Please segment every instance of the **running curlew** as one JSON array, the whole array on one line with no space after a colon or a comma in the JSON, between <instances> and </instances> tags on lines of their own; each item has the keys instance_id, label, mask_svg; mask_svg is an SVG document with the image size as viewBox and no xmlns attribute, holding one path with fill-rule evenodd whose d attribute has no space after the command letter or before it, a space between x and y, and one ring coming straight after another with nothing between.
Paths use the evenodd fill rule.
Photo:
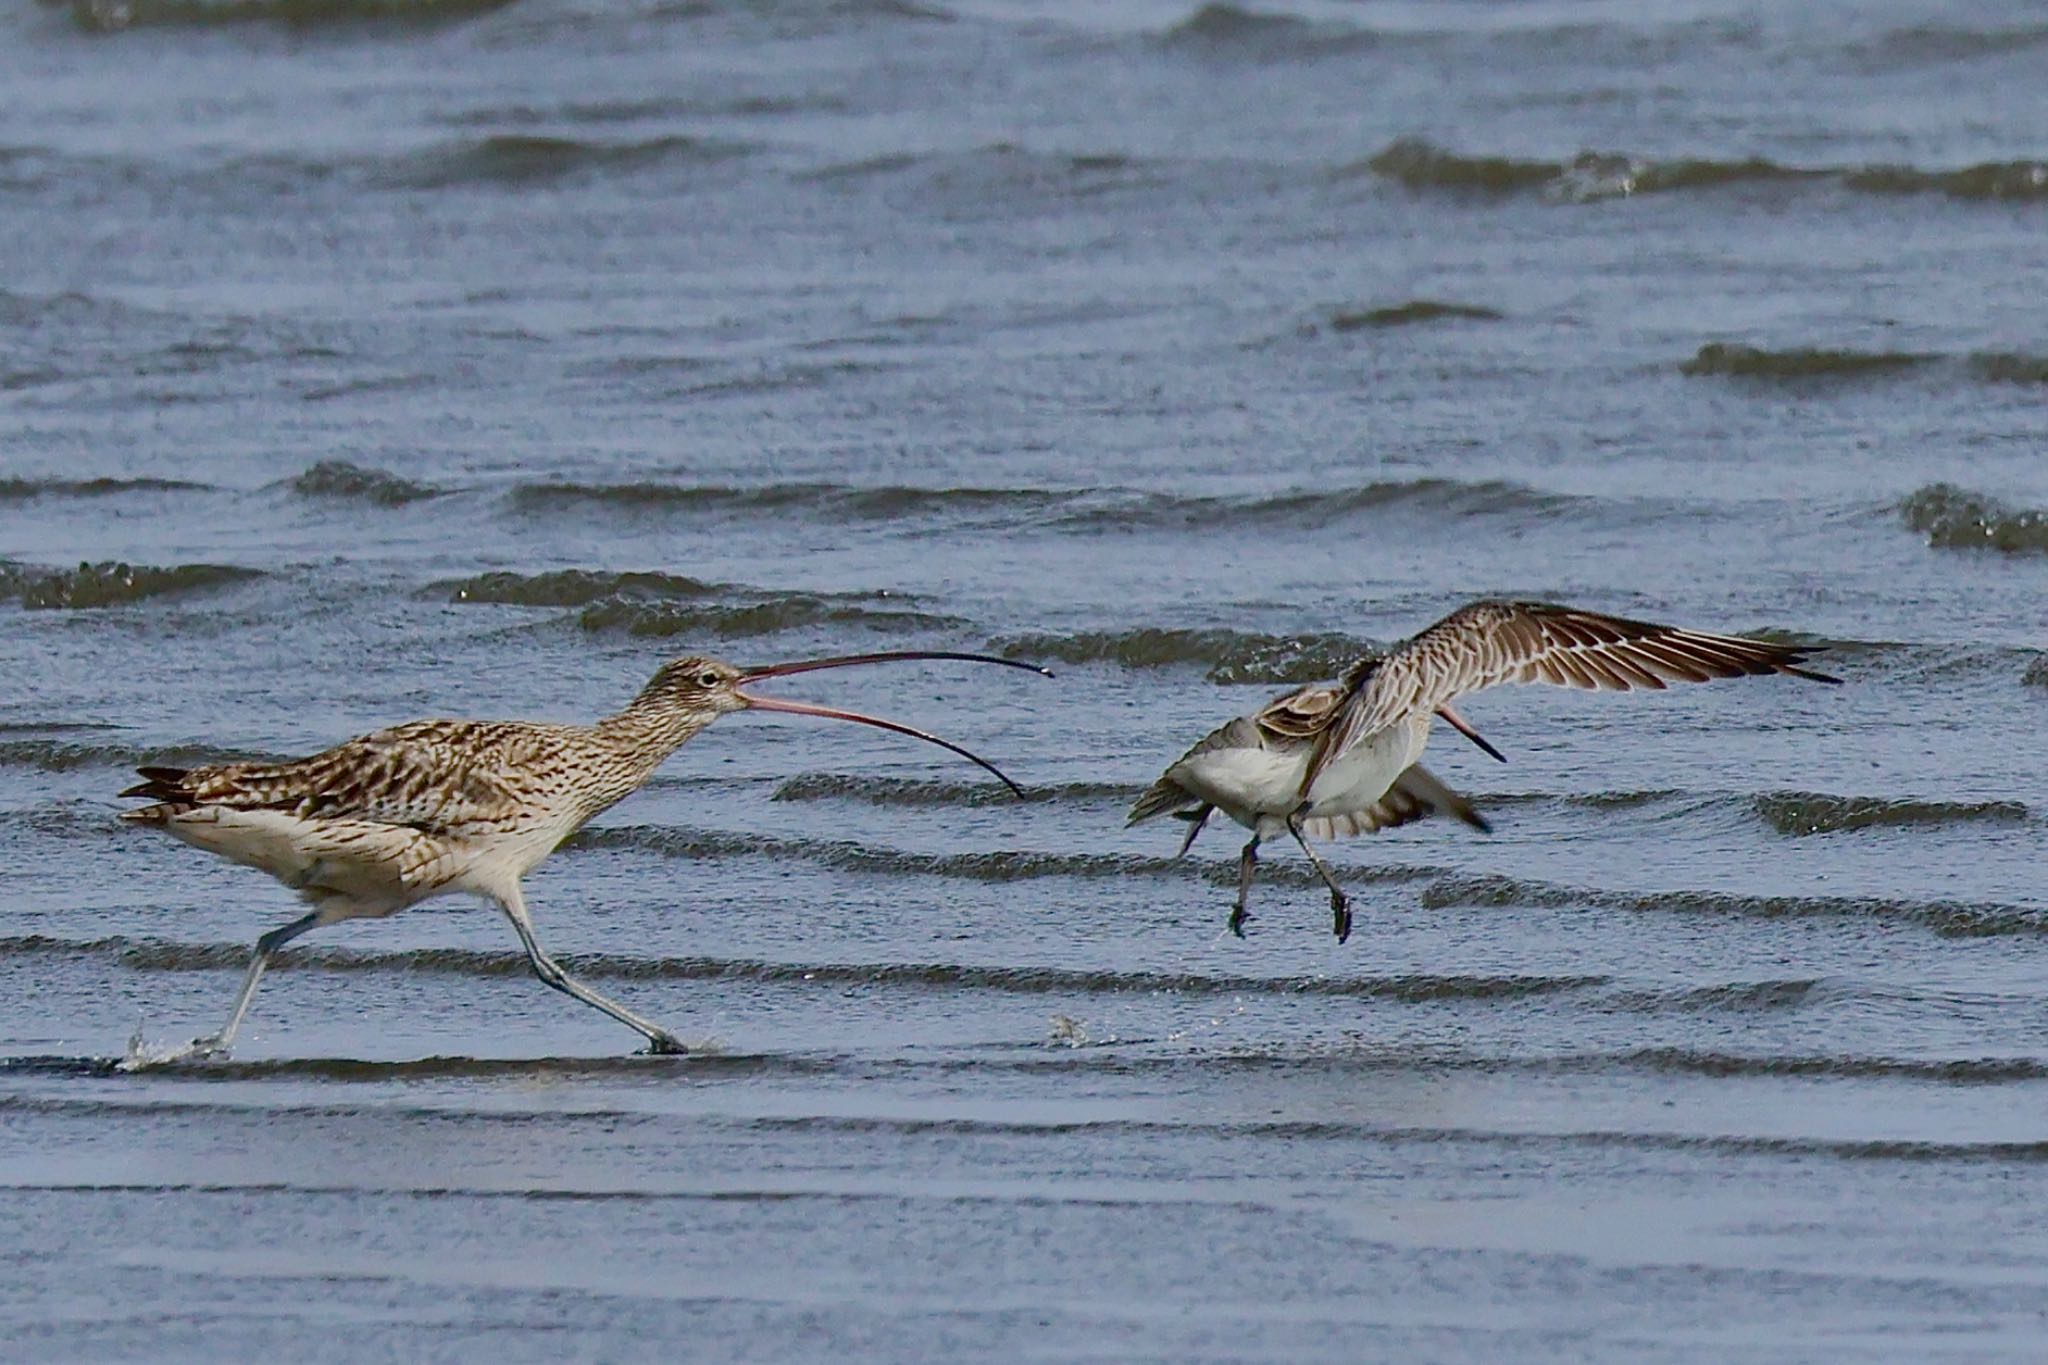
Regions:
<instances>
[{"instance_id":1,"label":"running curlew","mask_svg":"<svg viewBox=\"0 0 2048 1365\"><path fill-rule=\"evenodd\" d=\"M1050 672L1018 661L954 652L914 651L830 657L746 670L715 659L687 657L666 664L624 709L589 726L428 719L383 729L302 759L277 764L237 763L189 769L143 767L144 781L121 793L154 803L122 813L125 820L161 828L183 841L271 874L313 906L310 912L261 936L224 1027L161 1060L226 1054L247 1012L264 969L278 949L310 930L353 918L385 917L433 896L467 891L493 901L509 919L539 980L638 1030L658 1055L684 1051L674 1035L571 977L539 944L521 892L521 879L586 822L640 788L673 752L723 715L749 709L853 721L929 741L977 763L1022 796L1022 790L994 765L950 741L896 722L848 711L747 693L743 685L802 672L899 660L965 660Z\"/></svg>"},{"instance_id":2,"label":"running curlew","mask_svg":"<svg viewBox=\"0 0 2048 1365\"><path fill-rule=\"evenodd\" d=\"M1213 732L1176 760L1131 808L1129 825L1169 812L1192 823L1179 851L1184 855L1214 810L1253 831L1240 855L1238 892L1228 926L1241 937L1260 843L1286 832L1298 844L1330 891L1336 938L1346 941L1353 923L1346 897L1307 839L1380 830L1444 811L1481 830L1489 828L1473 807L1418 764L1435 714L1498 760L1505 761L1450 705L1457 697L1505 682L1540 682L1587 689L1663 689L1668 683L1778 673L1831 684L1841 680L1799 667L1811 650L1704 633L1543 603L1479 601L1466 605L1390 651L1360 658L1334 687L1303 687Z\"/></svg>"}]
</instances>

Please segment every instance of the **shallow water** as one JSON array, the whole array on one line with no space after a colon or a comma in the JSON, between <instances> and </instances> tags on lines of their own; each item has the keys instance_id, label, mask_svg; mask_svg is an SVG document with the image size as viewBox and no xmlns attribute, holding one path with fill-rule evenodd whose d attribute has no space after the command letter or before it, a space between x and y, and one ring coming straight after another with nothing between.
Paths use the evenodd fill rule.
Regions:
<instances>
[{"instance_id":1,"label":"shallow water","mask_svg":"<svg viewBox=\"0 0 2048 1365\"><path fill-rule=\"evenodd\" d=\"M2030 5L1901 0L1782 13L1723 3L1221 4L79 0L0 15L0 1059L0 1341L34 1359L911 1359L2034 1360L2048 1338L2048 906L2038 734L2048 705L2044 24ZM707 1047L683 1061L630 1057L631 1035L532 982L501 919L453 900L306 938L266 983L234 1062L111 1075L131 1031L175 1041L218 1023L256 934L296 913L281 888L114 819L131 765L303 751L419 714L584 718L618 705L663 658L698 649L748 661L913 646L988 649L1056 664L1058 680L946 667L827 674L785 690L924 723L999 760L1039 797L1022 805L945 755L852 727L730 718L541 868L529 888L542 936L593 981ZM1503 691L1466 707L1511 765L1441 737L1430 764L1491 816L1490 838L1437 820L1332 847L1361 913L1342 948L1308 869L1275 851L1243 943L1223 932L1238 839L1215 829L1177 864L1178 829L1120 826L1129 798L1202 731L1480 594L1528 596L1823 645L1845 688L1751 680L1646 697Z\"/></svg>"}]
</instances>

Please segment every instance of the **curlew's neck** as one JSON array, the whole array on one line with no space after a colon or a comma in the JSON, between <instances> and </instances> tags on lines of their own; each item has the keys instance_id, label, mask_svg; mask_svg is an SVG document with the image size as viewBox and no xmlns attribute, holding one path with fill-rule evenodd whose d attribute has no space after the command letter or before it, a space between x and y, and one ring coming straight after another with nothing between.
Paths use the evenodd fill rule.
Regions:
<instances>
[{"instance_id":1,"label":"curlew's neck","mask_svg":"<svg viewBox=\"0 0 2048 1365\"><path fill-rule=\"evenodd\" d=\"M607 805L641 786L665 760L718 717L717 711L679 706L672 700L644 692L620 712L599 720L593 728L597 740L617 764L617 793L607 790Z\"/></svg>"}]
</instances>

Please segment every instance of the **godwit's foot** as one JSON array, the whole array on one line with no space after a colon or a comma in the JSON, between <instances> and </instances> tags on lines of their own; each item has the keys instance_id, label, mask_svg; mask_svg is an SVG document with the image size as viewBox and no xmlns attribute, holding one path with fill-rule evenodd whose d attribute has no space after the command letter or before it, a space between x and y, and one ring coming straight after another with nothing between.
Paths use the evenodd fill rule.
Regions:
<instances>
[{"instance_id":1,"label":"godwit's foot","mask_svg":"<svg viewBox=\"0 0 2048 1365\"><path fill-rule=\"evenodd\" d=\"M126 1053L115 1069L124 1072L134 1072L196 1059L223 1058L228 1055L228 1048L220 1043L218 1035L197 1039L183 1046L167 1046L148 1044L139 1030L130 1038Z\"/></svg>"},{"instance_id":2,"label":"godwit's foot","mask_svg":"<svg viewBox=\"0 0 2048 1365\"><path fill-rule=\"evenodd\" d=\"M1243 906L1235 906L1227 921L1227 926L1230 932L1242 940L1246 937L1244 925L1252 918Z\"/></svg>"},{"instance_id":3,"label":"godwit's foot","mask_svg":"<svg viewBox=\"0 0 2048 1365\"><path fill-rule=\"evenodd\" d=\"M1333 892L1332 897L1333 928L1337 941L1341 944L1347 941L1353 926L1353 917L1346 897L1340 893Z\"/></svg>"},{"instance_id":4,"label":"godwit's foot","mask_svg":"<svg viewBox=\"0 0 2048 1365\"><path fill-rule=\"evenodd\" d=\"M649 1037L648 1055L686 1055L688 1050L682 1042L668 1032L659 1032Z\"/></svg>"}]
</instances>

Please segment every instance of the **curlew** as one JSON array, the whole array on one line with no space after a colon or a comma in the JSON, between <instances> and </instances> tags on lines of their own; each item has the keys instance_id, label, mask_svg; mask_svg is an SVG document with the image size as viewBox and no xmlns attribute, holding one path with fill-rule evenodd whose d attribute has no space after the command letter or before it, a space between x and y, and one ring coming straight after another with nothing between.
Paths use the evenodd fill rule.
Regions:
<instances>
[{"instance_id":1,"label":"curlew","mask_svg":"<svg viewBox=\"0 0 2048 1365\"><path fill-rule=\"evenodd\" d=\"M1601 690L1662 689L1671 683L1777 673L1832 684L1840 679L1799 667L1811 650L1711 634L1543 603L1478 600L1461 608L1404 643L1354 662L1335 687L1313 686L1291 692L1211 733L1176 760L1131 808L1128 825L1169 812L1191 823L1179 853L1185 854L1215 810L1253 832L1240 854L1237 896L1228 924L1241 938L1260 844L1283 834L1292 836L1330 892L1336 938L1347 940L1353 923L1346 895L1307 839L1375 831L1443 811L1482 831L1489 827L1470 804L1418 764L1436 715L1498 760L1506 759L1451 707L1456 698L1499 684L1536 682Z\"/></svg>"},{"instance_id":2,"label":"curlew","mask_svg":"<svg viewBox=\"0 0 2048 1365\"><path fill-rule=\"evenodd\" d=\"M466 891L487 898L507 915L539 980L640 1032L657 1055L685 1051L674 1035L572 977L540 945L521 891L522 878L587 821L639 789L676 750L724 714L753 710L828 718L874 726L938 745L981 766L1022 796L1022 790L994 765L952 742L906 725L846 710L751 694L747 684L803 672L902 660L964 660L1048 672L1020 661L946 651L905 651L820 658L748 670L701 656L668 662L625 708L590 725L426 719L379 730L302 759L279 763L236 763L196 768L142 767L143 781L121 794L152 801L121 816L277 878L312 906L308 913L261 936L224 1026L161 1060L222 1055L230 1049L268 963L281 948L310 930L350 919L385 917L431 897Z\"/></svg>"}]
</instances>

